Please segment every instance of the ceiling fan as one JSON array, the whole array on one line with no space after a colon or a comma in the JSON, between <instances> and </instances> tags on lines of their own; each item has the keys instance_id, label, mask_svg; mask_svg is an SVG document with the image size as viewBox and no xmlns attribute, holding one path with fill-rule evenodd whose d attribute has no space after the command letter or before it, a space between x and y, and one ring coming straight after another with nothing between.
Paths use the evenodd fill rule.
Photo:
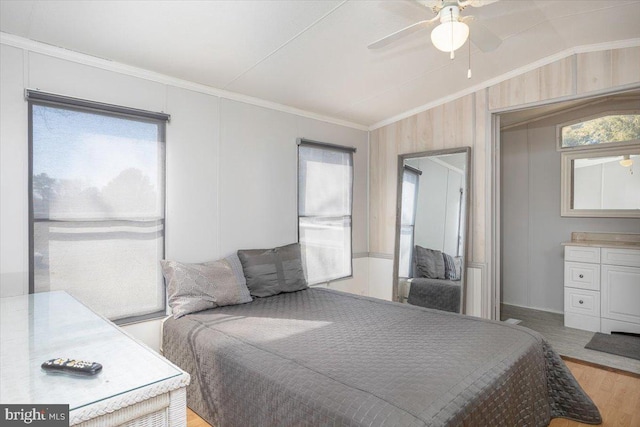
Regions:
<instances>
[{"instance_id":1,"label":"ceiling fan","mask_svg":"<svg viewBox=\"0 0 640 427\"><path fill-rule=\"evenodd\" d=\"M497 48L501 43L501 39L471 16L461 17L460 12L467 7L481 7L499 1L497 0L414 0L430 9L436 14L435 18L418 22L386 36L370 44L368 49L377 49L386 46L407 35L428 27L438 19L441 23L432 30L431 37L434 46L441 51L450 52L452 60L454 56L454 52L464 44L469 36L471 26L471 40L482 52L488 52Z\"/></svg>"}]
</instances>

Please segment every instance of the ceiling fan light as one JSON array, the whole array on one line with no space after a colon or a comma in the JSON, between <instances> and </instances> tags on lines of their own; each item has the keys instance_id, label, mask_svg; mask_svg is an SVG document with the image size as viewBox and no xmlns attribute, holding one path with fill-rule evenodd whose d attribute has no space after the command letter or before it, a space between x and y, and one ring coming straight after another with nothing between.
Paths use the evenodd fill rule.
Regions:
<instances>
[{"instance_id":1,"label":"ceiling fan light","mask_svg":"<svg viewBox=\"0 0 640 427\"><path fill-rule=\"evenodd\" d=\"M633 161L634 160L630 159L630 155L624 155L622 160L619 161L619 164L624 167L629 167L633 165Z\"/></svg>"},{"instance_id":2,"label":"ceiling fan light","mask_svg":"<svg viewBox=\"0 0 640 427\"><path fill-rule=\"evenodd\" d=\"M454 22L443 22L433 29L431 33L431 40L436 48L444 52L451 52L456 50L462 46L466 41L469 35L469 27L465 23L456 21Z\"/></svg>"}]
</instances>

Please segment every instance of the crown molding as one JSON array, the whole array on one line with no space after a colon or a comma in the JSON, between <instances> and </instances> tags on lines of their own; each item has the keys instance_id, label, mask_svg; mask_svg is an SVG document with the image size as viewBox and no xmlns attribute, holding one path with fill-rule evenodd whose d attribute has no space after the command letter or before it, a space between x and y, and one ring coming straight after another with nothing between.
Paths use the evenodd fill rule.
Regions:
<instances>
[{"instance_id":1,"label":"crown molding","mask_svg":"<svg viewBox=\"0 0 640 427\"><path fill-rule=\"evenodd\" d=\"M214 96L296 115L307 118L364 131L368 131L369 127L365 125L336 118L257 98L201 84L128 65L107 59L82 53L3 32L0 32L0 44L6 45L32 52L70 61L89 66L130 76L190 90Z\"/></svg>"},{"instance_id":2,"label":"crown molding","mask_svg":"<svg viewBox=\"0 0 640 427\"><path fill-rule=\"evenodd\" d=\"M46 55L78 63L143 79L173 86L252 105L292 114L329 123L364 131L372 131L486 88L546 65L576 54L593 52L605 50L627 48L640 46L640 38L573 47L531 63L442 98L406 111L373 124L369 126L328 116L241 94L170 76L106 59L82 53L3 32L0 32L0 43L32 52Z\"/></svg>"},{"instance_id":3,"label":"crown molding","mask_svg":"<svg viewBox=\"0 0 640 427\"><path fill-rule=\"evenodd\" d=\"M499 76L482 82L478 84L434 101L404 112L369 126L369 132L425 111L452 101L462 97L497 84L549 64L576 54L586 53L607 50L627 48L640 46L640 38L636 38L619 41L579 46L564 50L555 54L510 71Z\"/></svg>"}]
</instances>

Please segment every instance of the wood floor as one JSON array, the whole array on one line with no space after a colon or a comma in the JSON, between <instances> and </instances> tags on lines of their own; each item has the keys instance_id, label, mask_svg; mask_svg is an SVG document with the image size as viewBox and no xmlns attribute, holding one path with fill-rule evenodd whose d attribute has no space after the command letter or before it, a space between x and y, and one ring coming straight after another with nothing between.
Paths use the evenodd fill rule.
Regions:
<instances>
[{"instance_id":1,"label":"wood floor","mask_svg":"<svg viewBox=\"0 0 640 427\"><path fill-rule=\"evenodd\" d=\"M583 388L592 399L599 409L603 418L603 427L640 427L640 376L633 374L624 374L569 361L565 361L567 365ZM192 411L188 409L187 422L187 427L209 427L209 425ZM583 427L588 425L563 419L553 419L549 427Z\"/></svg>"},{"instance_id":2,"label":"wood floor","mask_svg":"<svg viewBox=\"0 0 640 427\"><path fill-rule=\"evenodd\" d=\"M592 399L600 411L603 419L603 427L640 427L640 376L633 374L624 374L569 361L565 362L583 388ZM571 427L586 426L586 424L562 419L555 419L551 421L550 427Z\"/></svg>"},{"instance_id":3,"label":"wood floor","mask_svg":"<svg viewBox=\"0 0 640 427\"><path fill-rule=\"evenodd\" d=\"M188 407L187 410L187 427L209 427L211 426L190 409Z\"/></svg>"}]
</instances>

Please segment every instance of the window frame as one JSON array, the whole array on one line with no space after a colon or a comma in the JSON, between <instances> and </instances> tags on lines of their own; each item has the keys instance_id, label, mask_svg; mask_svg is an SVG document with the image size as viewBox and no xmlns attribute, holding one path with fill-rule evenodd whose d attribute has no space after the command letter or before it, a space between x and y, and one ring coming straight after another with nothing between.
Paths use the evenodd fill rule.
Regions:
<instances>
[{"instance_id":1,"label":"window frame","mask_svg":"<svg viewBox=\"0 0 640 427\"><path fill-rule=\"evenodd\" d=\"M296 163L297 173L296 209L297 213L297 240L300 245L300 218L305 218L300 213L300 146L306 146L348 153L351 155L351 174L350 203L349 207L350 211L349 220L350 218L350 231L349 236L350 244L349 271L348 275L338 277L323 281L313 283L309 281L309 286L314 286L326 284L336 281L347 280L353 278L353 207L355 182L355 160L354 155L357 151L355 147L351 147L335 144L322 142L304 138L298 138L296 142L297 164Z\"/></svg>"},{"instance_id":2,"label":"window frame","mask_svg":"<svg viewBox=\"0 0 640 427\"><path fill-rule=\"evenodd\" d=\"M571 152L565 152L561 153L561 217L584 217L607 218L640 218L640 210L634 209L576 209L573 207L574 187L574 170L573 161L580 159L594 157L622 156L626 154L640 155L640 144L637 142L631 146L625 145L626 146L608 147L600 147L599 149L585 150L578 150Z\"/></svg>"},{"instance_id":3,"label":"window frame","mask_svg":"<svg viewBox=\"0 0 640 427\"><path fill-rule=\"evenodd\" d=\"M29 275L28 286L29 295L35 293L35 271L34 254L35 246L34 225L36 221L34 213L33 186L34 140L33 127L33 106L45 106L99 115L143 121L158 124L158 143L163 144L163 175L162 179L163 191L162 199L163 213L160 221L162 225L162 258L166 253L166 125L170 120L170 115L162 112L154 112L76 98L29 89L25 89L25 99L27 103L28 121L28 252ZM148 320L167 317L168 310L166 287L163 282L162 291L163 307L156 312L130 316L112 320L116 325L123 325L137 323Z\"/></svg>"}]
</instances>

